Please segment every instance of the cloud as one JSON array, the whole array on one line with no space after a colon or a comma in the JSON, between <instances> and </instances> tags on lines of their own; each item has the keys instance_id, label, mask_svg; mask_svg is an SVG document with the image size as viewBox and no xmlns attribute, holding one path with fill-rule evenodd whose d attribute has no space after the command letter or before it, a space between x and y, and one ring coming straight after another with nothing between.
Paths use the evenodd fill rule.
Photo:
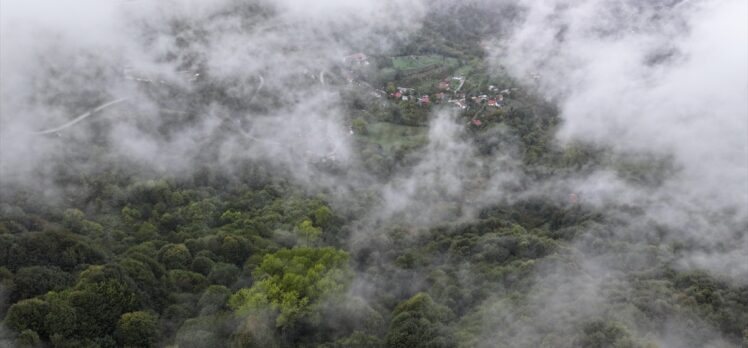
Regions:
<instances>
[{"instance_id":1,"label":"cloud","mask_svg":"<svg viewBox=\"0 0 748 348\"><path fill-rule=\"evenodd\" d=\"M2 3L2 111L0 135L0 172L4 182L27 183L39 180L38 174L53 178L58 163L70 161L72 153L83 159L104 151L113 162L134 163L161 173L188 174L198 166L230 166L247 159L267 159L282 168L287 174L309 184L324 174L314 164L331 156L340 162L352 161L345 117L339 93L349 87L343 84L320 85L318 77L327 73L329 81L337 78L331 71L341 63L343 56L359 50L386 50L394 39L417 29L424 9L416 4L403 12L394 1L324 1L302 6L292 1L111 1L86 1L70 4L38 0L21 3ZM124 98L128 101L97 111L83 121L46 137L33 132L53 129L101 105ZM97 169L84 159L72 165Z\"/></svg>"},{"instance_id":2,"label":"cloud","mask_svg":"<svg viewBox=\"0 0 748 348\"><path fill-rule=\"evenodd\" d=\"M678 170L655 191L641 189L611 177L604 182L598 179L579 183L578 191L587 191L589 196L606 196L623 204L635 204L645 208L648 217L673 228L676 232L675 239L699 239L712 242L724 238L733 240L732 251L722 250L704 254L685 263L692 265L700 264L719 272L718 262L704 261L710 257L721 258L740 253L747 254L744 232L735 234L735 229L748 219L748 101L748 43L747 4L743 1L707 1L655 2L591 0L572 2L560 0L548 2L525 1L525 18L493 53L494 61L560 105L563 123L558 135L562 141L577 140L589 141L619 152L650 153L663 158L671 157ZM706 216L717 212L729 212L722 221L694 218L693 214ZM748 282L748 272L730 272L733 279Z\"/></svg>"},{"instance_id":3,"label":"cloud","mask_svg":"<svg viewBox=\"0 0 748 348\"><path fill-rule=\"evenodd\" d=\"M748 254L748 66L748 4L744 1L661 1L520 1L521 16L515 20L508 35L496 38L488 55L495 69L504 68L530 90L559 105L562 124L556 136L562 146L582 141L606 150L602 165L589 172L541 181L525 193L530 197L559 196L565 189L578 193L583 206L605 213L604 224L589 224L572 242L573 255L562 255L563 263L548 258L533 272L534 283L524 300L514 304L498 297L486 300L479 318L485 323L480 343L489 346L500 341L512 346L576 345L569 339L591 320L600 319L623 323L633 336L664 347L731 346L731 340L710 328L710 324L684 313L671 312L658 323L646 324L647 317L630 308L638 299L623 294L657 290L659 285L638 279L637 273L666 262L678 271L700 270L735 287L748 284L745 259ZM628 157L650 169L665 169L663 180L644 183L629 179L621 169ZM600 238L621 248L604 248Z\"/></svg>"},{"instance_id":4,"label":"cloud","mask_svg":"<svg viewBox=\"0 0 748 348\"><path fill-rule=\"evenodd\" d=\"M0 17L0 177L4 183L35 185L54 192L60 165L82 172L101 170L112 163L132 164L143 173L188 175L201 166L230 170L247 160L267 164L271 171L314 190L331 192L340 206L370 193L378 203L357 223L353 243L364 244L375 238L381 222L427 227L467 219L486 206L537 197L557 202L571 192L579 192L584 204L606 212L613 221L625 221L612 234L620 240L649 241L662 230L668 233L656 242L691 245L682 255L668 255L681 270L702 269L739 284L748 284L748 270L743 259L748 253L748 84L748 4L742 0L663 1L563 0L521 0L504 27L508 34L497 39L489 57L495 67L503 66L527 88L560 105L562 123L557 137L563 145L579 139L613 151L611 162L631 154L642 155L645 161L666 162L673 169L657 185L642 185L626 179L610 162L588 174L535 182L523 176L513 145L485 156L453 113L439 110L431 116L427 144L408 157L409 166L398 167L387 179L374 178L363 168L348 130L349 119L341 92L366 86L349 86L334 71L345 55L359 51L382 53L418 30L432 7L453 9L454 4L421 2L324 0L305 3L290 1L80 1L72 3L39 0L1 3ZM511 326L524 334L559 321L572 311L575 323L594 311L579 310L611 302L604 283L625 284L621 270L611 266L621 255L614 253L599 258L577 254L582 271L572 272L550 264L552 277L538 283L528 301L538 311L528 318L539 319L547 308L558 320L540 321L526 328ZM127 99L49 137L33 133L56 127L120 97ZM514 140L507 132L493 127L481 137ZM469 1L469 6L506 6L506 1ZM520 309L487 313L511 320ZM321 84L322 74L331 82Z\"/></svg>"}]
</instances>

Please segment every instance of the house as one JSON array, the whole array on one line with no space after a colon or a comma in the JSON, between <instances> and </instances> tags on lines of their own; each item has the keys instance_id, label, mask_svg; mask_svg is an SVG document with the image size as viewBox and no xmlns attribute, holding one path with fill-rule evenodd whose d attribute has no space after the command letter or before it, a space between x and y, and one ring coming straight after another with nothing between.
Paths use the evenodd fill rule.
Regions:
<instances>
[{"instance_id":1,"label":"house","mask_svg":"<svg viewBox=\"0 0 748 348\"><path fill-rule=\"evenodd\" d=\"M402 96L402 92L398 90L398 91L395 92L390 95L395 99L400 99Z\"/></svg>"},{"instance_id":2,"label":"house","mask_svg":"<svg viewBox=\"0 0 748 348\"><path fill-rule=\"evenodd\" d=\"M349 83L353 83L354 79L354 76L348 71L343 71L343 73L342 73L345 80Z\"/></svg>"},{"instance_id":3,"label":"house","mask_svg":"<svg viewBox=\"0 0 748 348\"><path fill-rule=\"evenodd\" d=\"M439 82L438 87L438 89L443 90L445 90L449 88L450 87L450 83L446 80L442 80L444 81Z\"/></svg>"},{"instance_id":4,"label":"house","mask_svg":"<svg viewBox=\"0 0 748 348\"><path fill-rule=\"evenodd\" d=\"M479 127L483 124L482 123L479 119L473 119L472 121L471 119L471 124L477 127Z\"/></svg>"},{"instance_id":5,"label":"house","mask_svg":"<svg viewBox=\"0 0 748 348\"><path fill-rule=\"evenodd\" d=\"M450 100L450 103L452 103L459 108L463 110L467 108L467 106L464 98L460 100Z\"/></svg>"},{"instance_id":6,"label":"house","mask_svg":"<svg viewBox=\"0 0 748 348\"><path fill-rule=\"evenodd\" d=\"M368 57L363 53L356 53L351 55L350 55L343 58L344 63L349 64L365 65L369 65Z\"/></svg>"},{"instance_id":7,"label":"house","mask_svg":"<svg viewBox=\"0 0 748 348\"><path fill-rule=\"evenodd\" d=\"M397 87L397 90L403 94L401 95L408 95L416 93L414 92L416 91L412 88L401 87Z\"/></svg>"},{"instance_id":8,"label":"house","mask_svg":"<svg viewBox=\"0 0 748 348\"><path fill-rule=\"evenodd\" d=\"M487 104L489 106L493 106L493 107L497 106L497 102L496 99L488 99Z\"/></svg>"},{"instance_id":9,"label":"house","mask_svg":"<svg viewBox=\"0 0 748 348\"><path fill-rule=\"evenodd\" d=\"M430 102L429 96L427 95L423 95L418 101L419 104L424 105L428 105Z\"/></svg>"},{"instance_id":10,"label":"house","mask_svg":"<svg viewBox=\"0 0 748 348\"><path fill-rule=\"evenodd\" d=\"M574 205L578 203L578 197L576 193L571 193L569 196L568 200L569 204L570 204Z\"/></svg>"}]
</instances>

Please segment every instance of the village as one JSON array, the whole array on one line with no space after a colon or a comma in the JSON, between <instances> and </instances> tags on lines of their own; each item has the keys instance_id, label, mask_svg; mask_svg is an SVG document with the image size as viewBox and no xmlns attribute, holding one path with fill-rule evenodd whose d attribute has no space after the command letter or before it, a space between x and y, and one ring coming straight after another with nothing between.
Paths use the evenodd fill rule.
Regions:
<instances>
[{"instance_id":1,"label":"village","mask_svg":"<svg viewBox=\"0 0 748 348\"><path fill-rule=\"evenodd\" d=\"M371 69L372 63L366 54L360 52L343 57L341 71L347 83L362 86L367 86L372 89L370 95L381 99L384 95L391 102L406 108L415 106L429 110L433 107L441 105L452 107L464 115L469 113L474 116L466 123L475 127L481 127L485 125L485 115L500 110L505 107L512 94L518 88L506 87L501 88L495 84L489 84L485 87L481 82L478 90L474 88L467 93L464 88L469 77L459 73L461 69L454 67L444 68L442 62L448 62L443 57L441 62L436 58L419 56L389 57L397 69L398 62L402 68L388 81L383 81L383 89L378 89L368 84L362 70ZM450 73L452 69L454 73L434 80L439 73ZM421 88L408 86L408 82ZM427 81L425 87L423 81Z\"/></svg>"},{"instance_id":2,"label":"village","mask_svg":"<svg viewBox=\"0 0 748 348\"><path fill-rule=\"evenodd\" d=\"M455 76L450 78L446 78L438 83L439 92L431 95L425 94L419 96L416 90L412 88L402 87L395 87L395 91L388 94L391 100L398 101L413 102L419 106L428 108L433 104L437 105L442 104L450 105L459 110L467 110L471 108L484 106L488 108L492 108L501 109L504 104L505 98L511 94L511 89L506 89L499 91L497 87L493 85L489 86L489 93L498 93L489 95L485 94L469 96L459 91L465 82L465 77L459 76ZM482 126L482 121L478 118L474 118L469 122L476 126ZM449 88L458 82L460 84L455 88Z\"/></svg>"}]
</instances>

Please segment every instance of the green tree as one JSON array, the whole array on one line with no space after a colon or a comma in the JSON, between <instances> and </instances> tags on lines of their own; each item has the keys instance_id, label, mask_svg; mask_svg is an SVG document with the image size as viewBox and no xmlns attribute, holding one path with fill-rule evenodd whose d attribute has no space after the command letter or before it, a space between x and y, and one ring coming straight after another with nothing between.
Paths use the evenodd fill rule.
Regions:
<instances>
[{"instance_id":1,"label":"green tree","mask_svg":"<svg viewBox=\"0 0 748 348\"><path fill-rule=\"evenodd\" d=\"M318 240L322 233L321 228L315 227L310 219L306 219L297 225L296 229L300 235L304 238L306 242L306 246L310 246L314 242Z\"/></svg>"},{"instance_id":2,"label":"green tree","mask_svg":"<svg viewBox=\"0 0 748 348\"><path fill-rule=\"evenodd\" d=\"M232 335L231 342L231 347L252 348L275 348L280 347L279 340L273 326L273 321L270 315L264 311L255 311L241 318L241 320Z\"/></svg>"},{"instance_id":3,"label":"green tree","mask_svg":"<svg viewBox=\"0 0 748 348\"><path fill-rule=\"evenodd\" d=\"M314 223L318 226L325 228L329 226L333 221L335 217L331 209L324 205L323 205L316 209L313 215L314 219Z\"/></svg>"},{"instance_id":4,"label":"green tree","mask_svg":"<svg viewBox=\"0 0 748 348\"><path fill-rule=\"evenodd\" d=\"M441 347L452 347L456 345L452 334L444 324L453 317L453 313L445 306L434 303L430 296L425 293L419 293L401 303L395 308L386 341L387 347L398 348Z\"/></svg>"},{"instance_id":5,"label":"green tree","mask_svg":"<svg viewBox=\"0 0 748 348\"><path fill-rule=\"evenodd\" d=\"M628 348L632 348L640 346L635 343L626 327L617 322L610 322L599 320L585 324L583 328L582 333L575 345L579 347L605 347Z\"/></svg>"},{"instance_id":6,"label":"green tree","mask_svg":"<svg viewBox=\"0 0 748 348\"><path fill-rule=\"evenodd\" d=\"M168 244L161 248L158 255L161 262L167 269L186 269L190 263L192 258L189 249L183 244Z\"/></svg>"},{"instance_id":7,"label":"green tree","mask_svg":"<svg viewBox=\"0 0 748 348\"><path fill-rule=\"evenodd\" d=\"M19 332L26 330L32 330L38 333L44 333L44 319L49 311L49 304L43 300L34 298L32 299L26 299L12 305L9 309L4 322L10 328Z\"/></svg>"},{"instance_id":8,"label":"green tree","mask_svg":"<svg viewBox=\"0 0 748 348\"><path fill-rule=\"evenodd\" d=\"M63 226L73 232L90 236L99 236L103 231L103 227L99 224L85 219L85 214L81 211L77 209L67 209L63 214Z\"/></svg>"},{"instance_id":9,"label":"green tree","mask_svg":"<svg viewBox=\"0 0 748 348\"><path fill-rule=\"evenodd\" d=\"M314 321L319 319L311 317L315 312L315 307L322 298L342 293L351 279L352 275L348 265L348 254L342 251L327 247L328 248L298 248L281 250L273 254L266 255L254 272L255 284L250 288L245 288L240 290L230 298L229 305L241 314L250 312L253 310L268 307L278 311L279 315L276 320L276 325L280 327L288 325L301 318L307 317Z\"/></svg>"},{"instance_id":10,"label":"green tree","mask_svg":"<svg viewBox=\"0 0 748 348\"><path fill-rule=\"evenodd\" d=\"M331 348L346 348L350 347L363 348L378 348L383 346L381 339L377 338L376 336L372 336L360 331L356 331L349 336L339 340L330 345Z\"/></svg>"},{"instance_id":11,"label":"green tree","mask_svg":"<svg viewBox=\"0 0 748 348\"><path fill-rule=\"evenodd\" d=\"M41 347L41 340L37 332L30 330L24 330L18 335L17 341L18 347L24 347L22 348L31 347Z\"/></svg>"},{"instance_id":12,"label":"green tree","mask_svg":"<svg viewBox=\"0 0 748 348\"><path fill-rule=\"evenodd\" d=\"M193 261L191 266L191 270L198 273L202 274L206 276L210 273L214 266L215 262L209 258L205 256L196 256Z\"/></svg>"},{"instance_id":13,"label":"green tree","mask_svg":"<svg viewBox=\"0 0 748 348\"><path fill-rule=\"evenodd\" d=\"M231 294L230 290L224 286L218 285L210 285L203 293L198 301L198 305L201 315L210 315L216 313L220 310L224 309Z\"/></svg>"},{"instance_id":14,"label":"green tree","mask_svg":"<svg viewBox=\"0 0 748 348\"><path fill-rule=\"evenodd\" d=\"M368 124L364 119L360 118L357 118L352 121L352 128L355 134L363 135L367 135L368 133Z\"/></svg>"},{"instance_id":15,"label":"green tree","mask_svg":"<svg viewBox=\"0 0 748 348\"><path fill-rule=\"evenodd\" d=\"M157 227L149 222L145 222L140 225L138 229L134 232L133 236L137 242L146 242L150 240L156 239L158 236L158 231Z\"/></svg>"},{"instance_id":16,"label":"green tree","mask_svg":"<svg viewBox=\"0 0 748 348\"><path fill-rule=\"evenodd\" d=\"M117 324L115 335L118 344L123 347L153 347L157 343L159 335L159 328L156 316L148 312L142 311L123 313Z\"/></svg>"},{"instance_id":17,"label":"green tree","mask_svg":"<svg viewBox=\"0 0 748 348\"><path fill-rule=\"evenodd\" d=\"M395 93L397 89L396 88L395 84L392 82L388 82L386 88L386 92L389 94Z\"/></svg>"},{"instance_id":18,"label":"green tree","mask_svg":"<svg viewBox=\"0 0 748 348\"><path fill-rule=\"evenodd\" d=\"M79 276L78 284L71 291L67 292L67 300L75 310L78 327L77 331L81 337L93 339L110 335L114 332L117 322L123 313L133 311L140 307L140 298L133 282L126 275L123 269L116 265L106 265L104 266L91 266Z\"/></svg>"},{"instance_id":19,"label":"green tree","mask_svg":"<svg viewBox=\"0 0 748 348\"><path fill-rule=\"evenodd\" d=\"M121 214L124 222L129 226L133 227L141 221L142 217L140 210L136 209L129 205L128 205L121 209Z\"/></svg>"},{"instance_id":20,"label":"green tree","mask_svg":"<svg viewBox=\"0 0 748 348\"><path fill-rule=\"evenodd\" d=\"M227 262L238 264L242 264L249 255L249 250L247 240L237 236L227 235L222 237L220 247L217 251L217 254L223 258Z\"/></svg>"},{"instance_id":21,"label":"green tree","mask_svg":"<svg viewBox=\"0 0 748 348\"><path fill-rule=\"evenodd\" d=\"M222 263L217 263L212 269L208 276L208 279L211 284L217 284L227 286L231 286L235 282L238 275L239 275L240 269L236 266L232 264Z\"/></svg>"},{"instance_id":22,"label":"green tree","mask_svg":"<svg viewBox=\"0 0 748 348\"><path fill-rule=\"evenodd\" d=\"M181 292L189 292L194 293L199 292L206 288L208 284L206 277L201 274L189 271L176 269L174 270L170 270L167 274L168 281L172 284L175 290Z\"/></svg>"},{"instance_id":23,"label":"green tree","mask_svg":"<svg viewBox=\"0 0 748 348\"><path fill-rule=\"evenodd\" d=\"M39 295L41 295L53 290L59 291L73 284L74 278L69 274L56 267L33 266L20 268L13 279L16 286L16 290L14 297L18 299L30 298Z\"/></svg>"},{"instance_id":24,"label":"green tree","mask_svg":"<svg viewBox=\"0 0 748 348\"><path fill-rule=\"evenodd\" d=\"M49 310L44 319L45 331L51 335L59 335L63 337L72 337L77 335L77 330L79 329L77 315L75 308L71 306L66 297L63 293L49 293L46 297L47 301L49 304Z\"/></svg>"}]
</instances>

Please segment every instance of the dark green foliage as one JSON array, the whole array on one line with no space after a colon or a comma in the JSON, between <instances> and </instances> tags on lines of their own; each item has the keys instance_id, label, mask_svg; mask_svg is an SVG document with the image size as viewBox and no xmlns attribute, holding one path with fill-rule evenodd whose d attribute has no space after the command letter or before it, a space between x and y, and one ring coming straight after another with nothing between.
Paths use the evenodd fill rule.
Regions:
<instances>
[{"instance_id":1,"label":"dark green foliage","mask_svg":"<svg viewBox=\"0 0 748 348\"><path fill-rule=\"evenodd\" d=\"M25 348L41 347L42 342L39 336L35 331L26 329L22 331L19 335L17 339L17 343L18 347Z\"/></svg>"},{"instance_id":2,"label":"dark green foliage","mask_svg":"<svg viewBox=\"0 0 748 348\"><path fill-rule=\"evenodd\" d=\"M20 301L11 306L6 315L4 322L8 327L19 332L25 330L32 330L36 332L44 332L44 320L49 312L49 304L43 300L34 298Z\"/></svg>"},{"instance_id":3,"label":"dark green foliage","mask_svg":"<svg viewBox=\"0 0 748 348\"><path fill-rule=\"evenodd\" d=\"M182 292L189 292L196 293L202 291L208 284L206 277L200 274L184 270L178 270L176 269L168 271L167 278L172 285L175 291Z\"/></svg>"},{"instance_id":4,"label":"dark green foliage","mask_svg":"<svg viewBox=\"0 0 748 348\"><path fill-rule=\"evenodd\" d=\"M117 322L122 314L137 309L140 303L135 287L119 270L108 268L99 267L90 269L82 274L78 284L69 294L68 300L71 306L75 308L78 327L78 336L89 338L101 337L113 333Z\"/></svg>"},{"instance_id":5,"label":"dark green foliage","mask_svg":"<svg viewBox=\"0 0 748 348\"><path fill-rule=\"evenodd\" d=\"M222 263L218 263L213 267L208 276L208 281L212 284L217 284L226 286L230 286L236 281L240 271L238 267L232 264Z\"/></svg>"},{"instance_id":6,"label":"dark green foliage","mask_svg":"<svg viewBox=\"0 0 748 348\"><path fill-rule=\"evenodd\" d=\"M49 291L60 291L74 283L74 279L72 275L63 271L57 267L32 266L21 268L18 270L13 278L16 288L13 298L17 300L28 298L44 294Z\"/></svg>"},{"instance_id":7,"label":"dark green foliage","mask_svg":"<svg viewBox=\"0 0 748 348\"><path fill-rule=\"evenodd\" d=\"M633 341L629 333L626 328L619 324L600 321L595 321L584 326L581 337L576 345L585 348L609 347L622 348L630 348L639 347Z\"/></svg>"},{"instance_id":8,"label":"dark green foliage","mask_svg":"<svg viewBox=\"0 0 748 348\"><path fill-rule=\"evenodd\" d=\"M22 267L33 266L56 266L65 271L69 271L82 264L95 264L103 262L106 258L100 249L94 247L85 237L77 236L59 231L46 231L25 233L14 237L9 242L12 246L8 245L5 253L0 252L0 264L6 265L11 270L15 271Z\"/></svg>"},{"instance_id":9,"label":"dark green foliage","mask_svg":"<svg viewBox=\"0 0 748 348\"><path fill-rule=\"evenodd\" d=\"M198 302L198 307L202 316L214 314L227 308L228 300L231 295L231 291L224 286L218 285L211 285L202 294Z\"/></svg>"},{"instance_id":10,"label":"dark green foliage","mask_svg":"<svg viewBox=\"0 0 748 348\"><path fill-rule=\"evenodd\" d=\"M191 267L191 271L199 273L208 276L216 263L213 260L205 256L198 256L194 258Z\"/></svg>"},{"instance_id":11,"label":"dark green foliage","mask_svg":"<svg viewBox=\"0 0 748 348\"><path fill-rule=\"evenodd\" d=\"M434 303L430 296L424 293L418 293L408 300L401 303L395 308L389 330L386 337L386 346L395 348L440 347L453 347L457 345L447 325L454 315L447 307Z\"/></svg>"},{"instance_id":12,"label":"dark green foliage","mask_svg":"<svg viewBox=\"0 0 748 348\"><path fill-rule=\"evenodd\" d=\"M192 257L188 248L183 244L168 244L160 249L158 255L159 261L168 269L186 269L190 265Z\"/></svg>"},{"instance_id":13,"label":"dark green foliage","mask_svg":"<svg viewBox=\"0 0 748 348\"><path fill-rule=\"evenodd\" d=\"M57 335L69 338L78 334L79 325L77 309L68 301L67 294L56 294L50 294L45 298L49 304L49 312L44 319L45 328L44 332L52 336Z\"/></svg>"},{"instance_id":14,"label":"dark green foliage","mask_svg":"<svg viewBox=\"0 0 748 348\"><path fill-rule=\"evenodd\" d=\"M117 324L115 335L118 345L125 347L154 347L158 340L159 334L159 329L157 319L153 314L143 311L123 313Z\"/></svg>"},{"instance_id":15,"label":"dark green foliage","mask_svg":"<svg viewBox=\"0 0 748 348\"><path fill-rule=\"evenodd\" d=\"M176 335L176 342L179 347L197 348L208 347L221 347L228 346L227 341L234 329L230 315L222 315L202 316L186 320L180 328Z\"/></svg>"},{"instance_id":16,"label":"dark green foliage","mask_svg":"<svg viewBox=\"0 0 748 348\"><path fill-rule=\"evenodd\" d=\"M375 336L369 335L359 331L357 331L349 336L338 340L333 343L322 345L322 347L327 348L378 348L384 346L382 340Z\"/></svg>"}]
</instances>

